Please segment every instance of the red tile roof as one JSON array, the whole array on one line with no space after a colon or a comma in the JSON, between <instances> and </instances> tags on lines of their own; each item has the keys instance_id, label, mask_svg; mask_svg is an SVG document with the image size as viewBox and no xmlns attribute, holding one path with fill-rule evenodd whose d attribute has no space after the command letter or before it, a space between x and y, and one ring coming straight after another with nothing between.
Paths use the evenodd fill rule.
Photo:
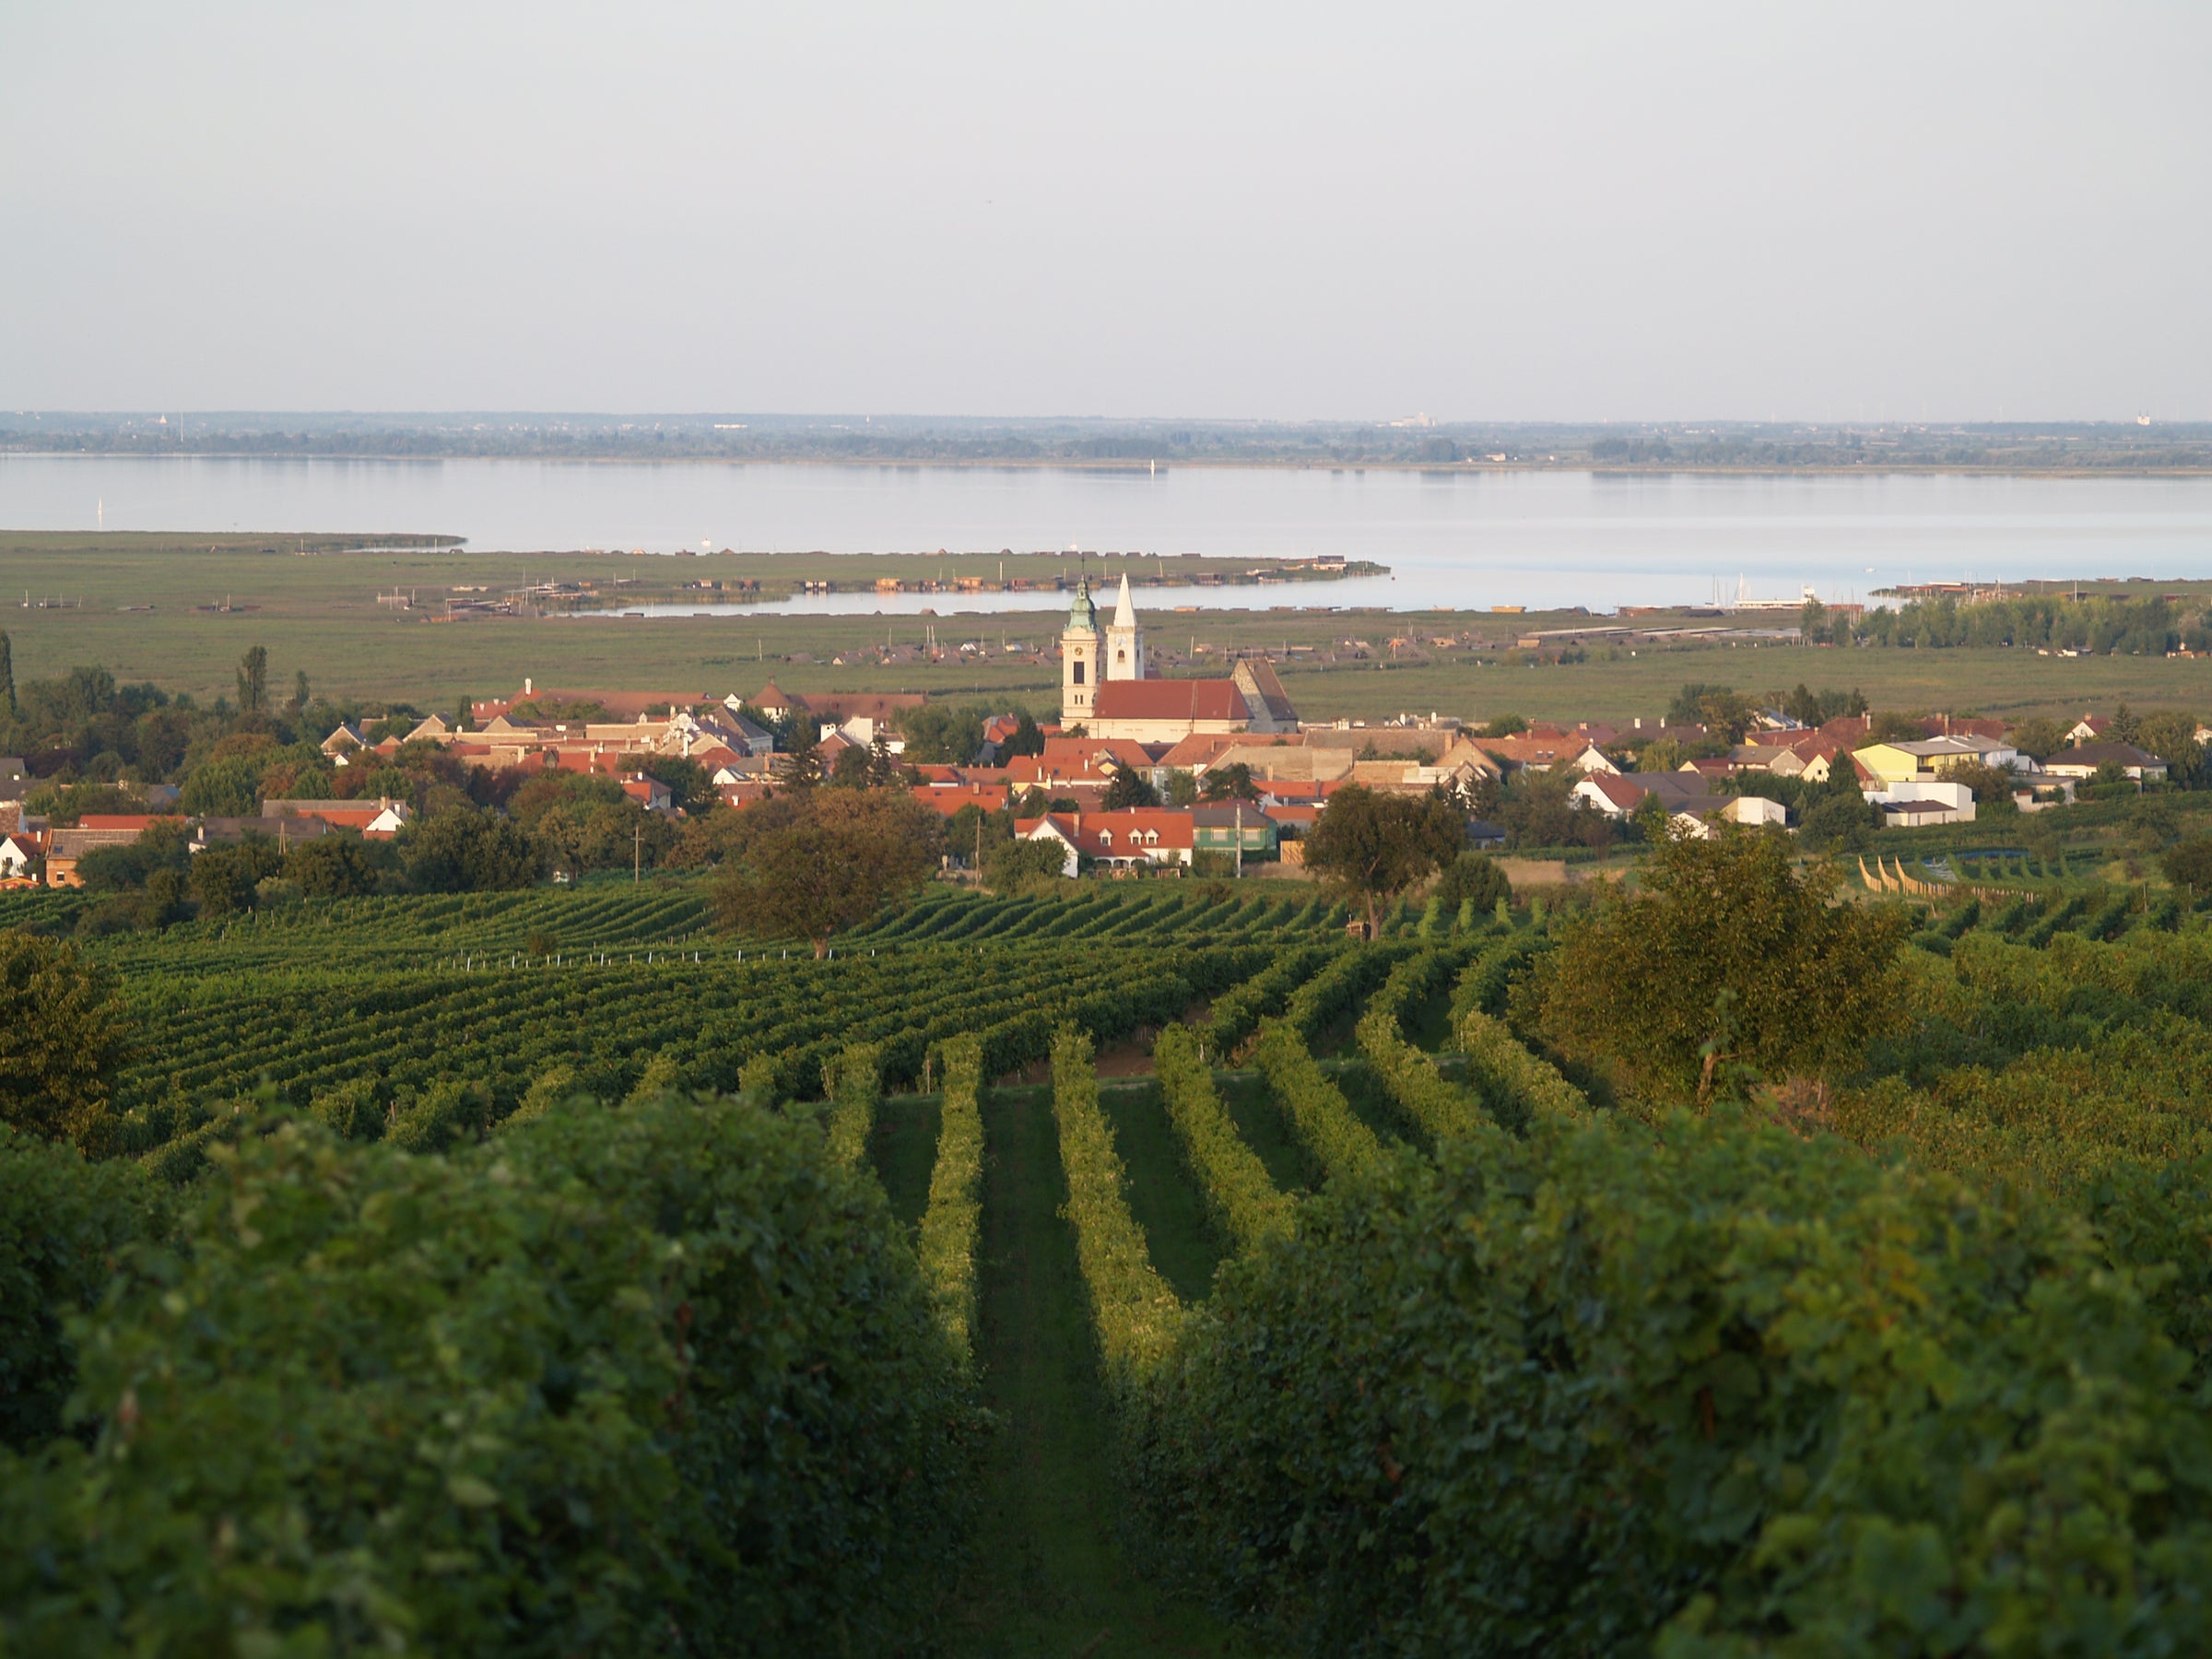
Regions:
<instances>
[{"instance_id":1,"label":"red tile roof","mask_svg":"<svg viewBox=\"0 0 2212 1659\"><path fill-rule=\"evenodd\" d=\"M1100 720L1208 720L1239 721L1250 718L1243 697L1231 680L1110 680L1098 687L1094 713Z\"/></svg>"}]
</instances>

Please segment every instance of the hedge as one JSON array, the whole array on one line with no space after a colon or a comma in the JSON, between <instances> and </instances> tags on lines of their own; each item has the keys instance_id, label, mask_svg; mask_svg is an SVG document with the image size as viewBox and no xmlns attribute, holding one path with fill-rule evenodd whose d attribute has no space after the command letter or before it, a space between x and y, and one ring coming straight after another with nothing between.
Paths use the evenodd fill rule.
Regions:
<instances>
[{"instance_id":1,"label":"hedge","mask_svg":"<svg viewBox=\"0 0 2212 1659\"><path fill-rule=\"evenodd\" d=\"M1058 1032L1053 1046L1053 1108L1069 1197L1066 1213L1076 1230L1079 1265L1091 1303L1094 1325L1107 1382L1122 1397L1149 1371L1171 1340L1185 1312L1180 1300L1152 1265L1144 1234L1125 1201L1126 1171L1114 1147L1112 1130L1099 1106L1091 1041L1088 1033L1070 1026Z\"/></svg>"},{"instance_id":2,"label":"hedge","mask_svg":"<svg viewBox=\"0 0 2212 1659\"><path fill-rule=\"evenodd\" d=\"M1502 1021L1475 1008L1462 1015L1458 1027L1463 1049L1468 1056L1468 1077L1479 1088L1493 1115L1502 1124L1516 1130L1539 1122L1570 1122L1587 1118L1592 1109L1586 1097L1550 1065L1531 1053Z\"/></svg>"},{"instance_id":3,"label":"hedge","mask_svg":"<svg viewBox=\"0 0 2212 1659\"><path fill-rule=\"evenodd\" d=\"M982 1078L982 1043L969 1035L943 1045L944 1077L939 1133L927 1204L918 1230L918 1256L942 1325L962 1365L971 1368L978 1300L976 1265L983 1153L983 1134L979 1098Z\"/></svg>"},{"instance_id":4,"label":"hedge","mask_svg":"<svg viewBox=\"0 0 2212 1659\"><path fill-rule=\"evenodd\" d=\"M0 1650L66 1655L133 1651L232 1654L396 1652L599 1654L888 1650L925 1638L970 1515L978 1418L877 1183L827 1161L816 1132L741 1103L668 1100L615 1109L562 1108L472 1151L434 1158L340 1143L306 1123L217 1148L178 1253L147 1257L83 1332L81 1393L93 1448L65 1441L0 1470Z\"/></svg>"},{"instance_id":5,"label":"hedge","mask_svg":"<svg viewBox=\"0 0 2212 1659\"><path fill-rule=\"evenodd\" d=\"M880 1050L877 1044L851 1044L832 1062L823 1063L823 1093L830 1103L827 1117L828 1149L832 1159L845 1168L860 1168L865 1164L880 1098Z\"/></svg>"},{"instance_id":6,"label":"hedge","mask_svg":"<svg viewBox=\"0 0 2212 1659\"><path fill-rule=\"evenodd\" d=\"M2191 1371L2132 1273L2113 1270L2079 1218L1876 1159L1831 1136L1809 1140L1718 1113L1670 1121L1663 1136L1606 1118L1523 1141L1499 1132L1443 1147L1435 1165L1401 1154L1308 1203L1296 1238L1225 1264L1132 1419L1128 1466L1159 1556L1292 1652L1349 1655L1656 1651L1666 1659L1879 1653L2204 1652L2212 1641L2212 1423L2182 1385Z\"/></svg>"},{"instance_id":7,"label":"hedge","mask_svg":"<svg viewBox=\"0 0 2212 1659\"><path fill-rule=\"evenodd\" d=\"M1353 1112L1336 1084L1322 1072L1294 1027L1287 1020L1265 1022L1253 1053L1277 1102L1284 1108L1294 1134L1328 1178L1364 1171L1383 1156L1382 1142Z\"/></svg>"},{"instance_id":8,"label":"hedge","mask_svg":"<svg viewBox=\"0 0 2212 1659\"><path fill-rule=\"evenodd\" d=\"M1189 1027L1175 1024L1161 1031L1154 1051L1156 1071L1169 1114L1216 1230L1232 1248L1244 1248L1289 1230L1293 1216L1292 1200L1276 1187L1264 1164L1242 1138L1218 1095L1211 1068L1201 1055L1199 1036Z\"/></svg>"}]
</instances>

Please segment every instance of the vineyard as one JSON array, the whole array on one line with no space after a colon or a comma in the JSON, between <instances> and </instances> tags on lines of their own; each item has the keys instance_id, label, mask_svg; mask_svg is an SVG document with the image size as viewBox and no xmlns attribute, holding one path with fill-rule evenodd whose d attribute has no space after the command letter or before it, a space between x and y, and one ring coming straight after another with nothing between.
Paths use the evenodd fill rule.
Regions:
<instances>
[{"instance_id":1,"label":"vineyard","mask_svg":"<svg viewBox=\"0 0 2212 1659\"><path fill-rule=\"evenodd\" d=\"M124 1251L149 1199L113 1174L135 1164L187 1206L194 1264L161 1255L85 1327L84 1396L106 1422L182 1366L216 1405L159 1396L198 1432L298 1409L320 1426L287 1477L347 1480L425 1536L369 1559L338 1514L303 1524L265 1490L231 1544L187 1523L226 1480L173 1425L56 1450L0 1498L0 1652L104 1652L160 1626L218 1652L422 1648L881 1652L917 1641L972 1653L1650 1652L1684 1659L1771 1653L2201 1651L2212 1638L2212 1434L2196 1392L2212 1370L2212 931L2178 901L2079 888L1923 912L1899 959L1907 1017L1830 1088L1764 1088L1699 1115L1647 1106L1535 1039L1522 992L1575 924L1529 910L1451 919L1401 906L1368 945L1309 891L1262 884L1083 888L1071 900L938 893L816 959L709 933L696 889L674 883L454 899L354 900L107 943L138 1033L115 1158L83 1167L86 1250ZM518 1276L536 1249L601 1356L594 1464L541 1413L499 1320L579 1368ZM470 1430L375 1392L414 1364L376 1320L444 1329L455 1369L414 1386L492 1388ZM299 1287L365 1347L356 1369L287 1371L284 1344L316 1345L244 1298L254 1271ZM738 1466L766 1468L808 1529L764 1547L771 1571L717 1581L705 1516L768 1539ZM441 1448L437 1493L341 1422L355 1408ZM729 1204L780 1207L787 1265L755 1287ZM443 1289L312 1278L331 1250L418 1261ZM637 1288L595 1280L576 1227L636 1242ZM159 1542L141 1559L118 1550L86 1504L132 1502ZM541 1518L582 1502L611 1518L590 1549ZM855 1252L845 1290L830 1290L808 1229ZM253 1614L219 1641L197 1619L227 1594ZM408 1216L459 1255L406 1247ZM789 1348L752 1350L771 1307ZM500 1606L532 1575L558 1593ZM782 1442L747 1424L814 1424Z\"/></svg>"}]
</instances>

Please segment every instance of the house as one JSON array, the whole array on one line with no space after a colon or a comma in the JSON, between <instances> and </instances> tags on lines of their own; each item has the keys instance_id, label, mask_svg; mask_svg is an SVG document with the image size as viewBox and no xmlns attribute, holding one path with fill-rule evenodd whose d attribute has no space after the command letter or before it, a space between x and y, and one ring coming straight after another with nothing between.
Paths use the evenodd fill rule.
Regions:
<instances>
[{"instance_id":1,"label":"house","mask_svg":"<svg viewBox=\"0 0 2212 1659\"><path fill-rule=\"evenodd\" d=\"M142 831L142 826L134 828L76 828L53 830L49 835L45 857L45 878L48 888L78 888L84 884L76 873L77 863L88 853L100 848L130 845Z\"/></svg>"},{"instance_id":2,"label":"house","mask_svg":"<svg viewBox=\"0 0 2212 1659\"><path fill-rule=\"evenodd\" d=\"M642 806L648 811L665 815L674 812L672 793L666 783L640 771L623 779L619 782L624 794Z\"/></svg>"},{"instance_id":3,"label":"house","mask_svg":"<svg viewBox=\"0 0 2212 1659\"><path fill-rule=\"evenodd\" d=\"M1246 857L1267 857L1276 854L1281 829L1272 813L1250 804L1194 806L1190 811L1193 850L1233 853L1241 850Z\"/></svg>"},{"instance_id":4,"label":"house","mask_svg":"<svg viewBox=\"0 0 2212 1659\"><path fill-rule=\"evenodd\" d=\"M280 820L316 819L334 829L351 829L370 839L392 839L413 818L413 810L407 803L382 795L373 800L265 799L262 804L263 819Z\"/></svg>"},{"instance_id":5,"label":"house","mask_svg":"<svg viewBox=\"0 0 2212 1659\"><path fill-rule=\"evenodd\" d=\"M1787 826L1788 809L1780 802L1755 794L1744 794L1731 798L1719 808L1719 816L1732 822L1748 827L1769 826L1780 828Z\"/></svg>"},{"instance_id":6,"label":"house","mask_svg":"<svg viewBox=\"0 0 2212 1659\"><path fill-rule=\"evenodd\" d=\"M335 832L335 827L319 817L204 818L194 822L186 851L195 854L216 844L235 844L253 837L276 842L280 851L301 841L318 839Z\"/></svg>"},{"instance_id":7,"label":"house","mask_svg":"<svg viewBox=\"0 0 2212 1659\"><path fill-rule=\"evenodd\" d=\"M1194 848L1194 825L1192 812L1150 807L1075 815L1077 846L1097 861L1119 865L1190 865Z\"/></svg>"},{"instance_id":8,"label":"house","mask_svg":"<svg viewBox=\"0 0 2212 1659\"><path fill-rule=\"evenodd\" d=\"M1599 773L1584 776L1574 787L1570 797L1571 803L1616 820L1632 816L1649 791L1637 776L1616 773Z\"/></svg>"},{"instance_id":9,"label":"house","mask_svg":"<svg viewBox=\"0 0 2212 1659\"><path fill-rule=\"evenodd\" d=\"M1920 825L1975 821L1976 806L1972 791L1967 784L1928 777L1886 782L1885 787L1868 792L1865 799L1882 812L1886 825L1912 827Z\"/></svg>"},{"instance_id":10,"label":"house","mask_svg":"<svg viewBox=\"0 0 2212 1659\"><path fill-rule=\"evenodd\" d=\"M0 782L25 782L28 778L26 764L22 757L7 756L0 758Z\"/></svg>"},{"instance_id":11,"label":"house","mask_svg":"<svg viewBox=\"0 0 2212 1659\"><path fill-rule=\"evenodd\" d=\"M1514 737L1469 739L1470 746L1478 749L1502 771L1524 770L1546 771L1562 764L1578 771L1618 771L1596 747L1582 736L1542 736L1524 734Z\"/></svg>"},{"instance_id":12,"label":"house","mask_svg":"<svg viewBox=\"0 0 2212 1659\"><path fill-rule=\"evenodd\" d=\"M2107 763L2118 766L2130 779L2137 782L2164 781L2170 768L2162 759L2124 742L2084 742L2047 759L2041 769L2051 776L2086 781Z\"/></svg>"},{"instance_id":13,"label":"house","mask_svg":"<svg viewBox=\"0 0 2212 1659\"><path fill-rule=\"evenodd\" d=\"M29 878L30 865L45 854L43 837L33 832L18 830L0 838L0 879L20 880Z\"/></svg>"},{"instance_id":14,"label":"house","mask_svg":"<svg viewBox=\"0 0 2212 1659\"><path fill-rule=\"evenodd\" d=\"M1949 735L1922 740L1899 740L1867 745L1853 751L1853 758L1885 784L1937 776L1958 765L1976 763L2011 770L2021 759L2017 748L2001 740L1976 735Z\"/></svg>"},{"instance_id":15,"label":"house","mask_svg":"<svg viewBox=\"0 0 2212 1659\"><path fill-rule=\"evenodd\" d=\"M350 765L354 755L367 747L366 739L358 725L352 723L341 723L320 745L321 752L340 767Z\"/></svg>"},{"instance_id":16,"label":"house","mask_svg":"<svg viewBox=\"0 0 2212 1659\"><path fill-rule=\"evenodd\" d=\"M2065 734L2068 745L2078 745L2099 741L2111 729L2111 718L2087 714Z\"/></svg>"}]
</instances>

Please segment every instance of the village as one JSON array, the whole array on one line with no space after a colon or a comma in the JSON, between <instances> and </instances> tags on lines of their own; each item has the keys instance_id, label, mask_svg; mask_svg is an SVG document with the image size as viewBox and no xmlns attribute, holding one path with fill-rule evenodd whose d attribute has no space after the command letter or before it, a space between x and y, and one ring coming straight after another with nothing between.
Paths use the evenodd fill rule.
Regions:
<instances>
[{"instance_id":1,"label":"village","mask_svg":"<svg viewBox=\"0 0 2212 1659\"><path fill-rule=\"evenodd\" d=\"M2088 715L2035 754L2004 720L1843 713L1811 721L1783 708L1741 705L1712 719L1479 724L1437 712L1379 724L1301 719L1267 656L1240 657L1221 679L1160 677L1124 577L1107 617L1085 582L1077 591L1058 641L1062 688L1057 721L1010 712L982 718L959 753L914 741L929 702L919 694L783 692L771 680L754 693L524 687L508 698L473 701L465 719L433 715L382 734L341 724L320 745L335 775L426 744L460 764L502 774L580 773L610 779L645 812L681 818L687 808L653 770L666 758L698 766L720 805L739 811L780 791L812 783L900 785L948 820L965 812L1011 815L1017 838L1058 845L1063 875L1182 871L1211 857L1300 870L1303 841L1338 789L1448 797L1465 811L1469 847L1501 851L1513 837L1493 815L1507 787L1547 777L1571 813L1621 829L1708 836L1720 822L1795 830L1804 790L1847 785L1886 828L1967 822L1992 799L2028 813L2071 802L2084 785L2155 786L2169 771L2161 757L2112 735L2110 718ZM70 888L87 853L133 841L154 822L177 822L193 851L257 836L283 846L341 831L388 841L406 830L418 804L391 794L335 799L264 797L253 816L183 815L173 785L147 785L142 812L88 813L63 826L25 814L29 780L20 760L0 759L0 880ZM954 848L947 865L981 865Z\"/></svg>"}]
</instances>

